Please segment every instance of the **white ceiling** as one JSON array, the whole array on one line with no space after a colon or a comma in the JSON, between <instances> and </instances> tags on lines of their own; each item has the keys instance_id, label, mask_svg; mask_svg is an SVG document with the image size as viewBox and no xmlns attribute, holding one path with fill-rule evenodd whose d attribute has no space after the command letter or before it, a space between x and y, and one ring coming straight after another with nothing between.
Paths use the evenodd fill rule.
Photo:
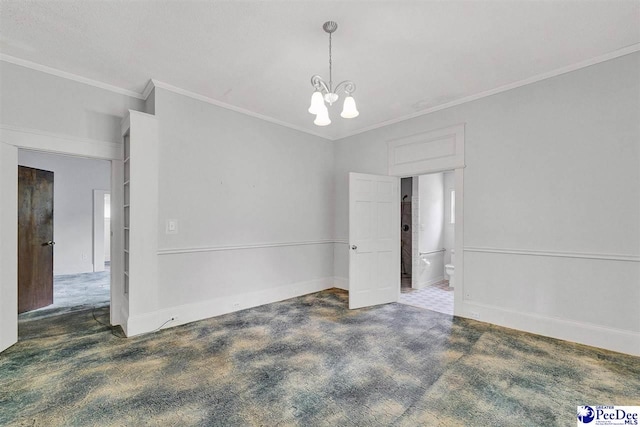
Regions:
<instances>
[{"instance_id":1,"label":"white ceiling","mask_svg":"<svg viewBox=\"0 0 640 427\"><path fill-rule=\"evenodd\" d=\"M640 0L470 1L215 1L0 1L0 53L140 93L150 78L334 139L460 99L549 72L640 43ZM335 20L340 25L333 38L334 81L353 80L358 87L354 94L361 116L350 120L339 118L341 102L330 109L333 124L323 128L315 126L307 110L312 88L308 79L315 73L328 79L328 38L320 26L327 20Z\"/></svg>"}]
</instances>

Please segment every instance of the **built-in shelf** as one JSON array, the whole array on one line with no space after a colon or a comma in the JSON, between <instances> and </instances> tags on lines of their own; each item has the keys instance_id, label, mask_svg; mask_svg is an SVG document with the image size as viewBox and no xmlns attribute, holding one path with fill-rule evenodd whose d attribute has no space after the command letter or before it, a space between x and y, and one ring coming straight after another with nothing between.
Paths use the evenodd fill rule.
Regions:
<instances>
[{"instance_id":1,"label":"built-in shelf","mask_svg":"<svg viewBox=\"0 0 640 427\"><path fill-rule=\"evenodd\" d=\"M117 197L111 201L117 201L117 221L119 230L114 230L114 241L118 246L118 257L113 256L112 276L118 283L111 306L118 309L113 311L122 317L121 323L126 334L131 332L129 320L143 314L140 310L154 306L157 301L152 300L157 284L157 276L158 190L158 149L157 118L152 115L131 110L121 123L122 147L121 161L116 164L118 174L113 176L117 179ZM143 332L142 323L136 322L135 334ZM121 307L115 307L119 302Z\"/></svg>"},{"instance_id":2,"label":"built-in shelf","mask_svg":"<svg viewBox=\"0 0 640 427\"><path fill-rule=\"evenodd\" d=\"M124 137L124 171L123 196L124 217L123 218L124 229L129 231L130 217L130 202L129 198L130 178L130 172L131 168L130 157L131 150L130 143L130 134L126 134ZM124 244L124 294L128 296L129 290L129 261L130 240L127 235L125 235ZM125 234L129 233L125 231Z\"/></svg>"}]
</instances>

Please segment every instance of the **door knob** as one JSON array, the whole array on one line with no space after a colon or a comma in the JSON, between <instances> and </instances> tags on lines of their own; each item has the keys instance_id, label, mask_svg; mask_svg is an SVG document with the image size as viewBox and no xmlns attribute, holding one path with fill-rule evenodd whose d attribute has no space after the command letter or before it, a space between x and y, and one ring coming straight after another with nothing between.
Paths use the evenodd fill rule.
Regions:
<instances>
[{"instance_id":1,"label":"door knob","mask_svg":"<svg viewBox=\"0 0 640 427\"><path fill-rule=\"evenodd\" d=\"M51 241L48 241L42 244L42 246L51 246L55 245L55 242L50 240Z\"/></svg>"},{"instance_id":2,"label":"door knob","mask_svg":"<svg viewBox=\"0 0 640 427\"><path fill-rule=\"evenodd\" d=\"M356 250L357 248L357 246L356 245L352 245L351 248L352 250Z\"/></svg>"}]
</instances>

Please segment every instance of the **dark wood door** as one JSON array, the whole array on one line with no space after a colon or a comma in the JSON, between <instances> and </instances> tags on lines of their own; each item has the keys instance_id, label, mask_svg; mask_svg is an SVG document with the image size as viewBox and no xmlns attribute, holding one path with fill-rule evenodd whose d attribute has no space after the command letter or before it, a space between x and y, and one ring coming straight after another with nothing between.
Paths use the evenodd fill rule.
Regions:
<instances>
[{"instance_id":1,"label":"dark wood door","mask_svg":"<svg viewBox=\"0 0 640 427\"><path fill-rule=\"evenodd\" d=\"M49 305L53 303L53 210L54 172L19 166L18 171L18 313L22 313Z\"/></svg>"}]
</instances>

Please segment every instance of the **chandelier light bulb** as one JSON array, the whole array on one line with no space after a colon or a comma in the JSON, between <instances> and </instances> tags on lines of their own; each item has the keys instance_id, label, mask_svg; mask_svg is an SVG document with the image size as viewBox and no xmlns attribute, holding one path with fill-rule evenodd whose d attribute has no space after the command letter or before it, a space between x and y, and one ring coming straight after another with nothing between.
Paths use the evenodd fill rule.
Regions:
<instances>
[{"instance_id":1,"label":"chandelier light bulb","mask_svg":"<svg viewBox=\"0 0 640 427\"><path fill-rule=\"evenodd\" d=\"M354 118L358 116L359 115L359 111L357 110L355 101L353 97L351 96L347 96L344 101L343 108L343 110L341 114L341 117L349 119L350 118Z\"/></svg>"},{"instance_id":2,"label":"chandelier light bulb","mask_svg":"<svg viewBox=\"0 0 640 427\"><path fill-rule=\"evenodd\" d=\"M324 101L322 93L320 91L316 91L312 94L310 106L308 110L309 113L316 115L319 113L324 106Z\"/></svg>"},{"instance_id":3,"label":"chandelier light bulb","mask_svg":"<svg viewBox=\"0 0 640 427\"><path fill-rule=\"evenodd\" d=\"M332 41L332 34L337 30L338 26L336 22L332 21L328 21L323 24L323 29L329 36L329 78L327 83L321 76L316 74L311 77L311 84L314 89L309 109L309 113L317 115L313 123L319 126L328 126L331 122L328 113L328 109L326 103L331 106L338 101L339 97L338 93L344 92L346 95L341 116L344 118L352 118L357 117L359 113L356 107L355 101L351 95L356 89L355 84L349 80L345 80L335 85L333 84Z\"/></svg>"},{"instance_id":4,"label":"chandelier light bulb","mask_svg":"<svg viewBox=\"0 0 640 427\"><path fill-rule=\"evenodd\" d=\"M325 126L330 125L331 121L328 114L328 109L323 105L324 108L321 109L316 116L316 119L314 120L314 124L318 126Z\"/></svg>"}]
</instances>

